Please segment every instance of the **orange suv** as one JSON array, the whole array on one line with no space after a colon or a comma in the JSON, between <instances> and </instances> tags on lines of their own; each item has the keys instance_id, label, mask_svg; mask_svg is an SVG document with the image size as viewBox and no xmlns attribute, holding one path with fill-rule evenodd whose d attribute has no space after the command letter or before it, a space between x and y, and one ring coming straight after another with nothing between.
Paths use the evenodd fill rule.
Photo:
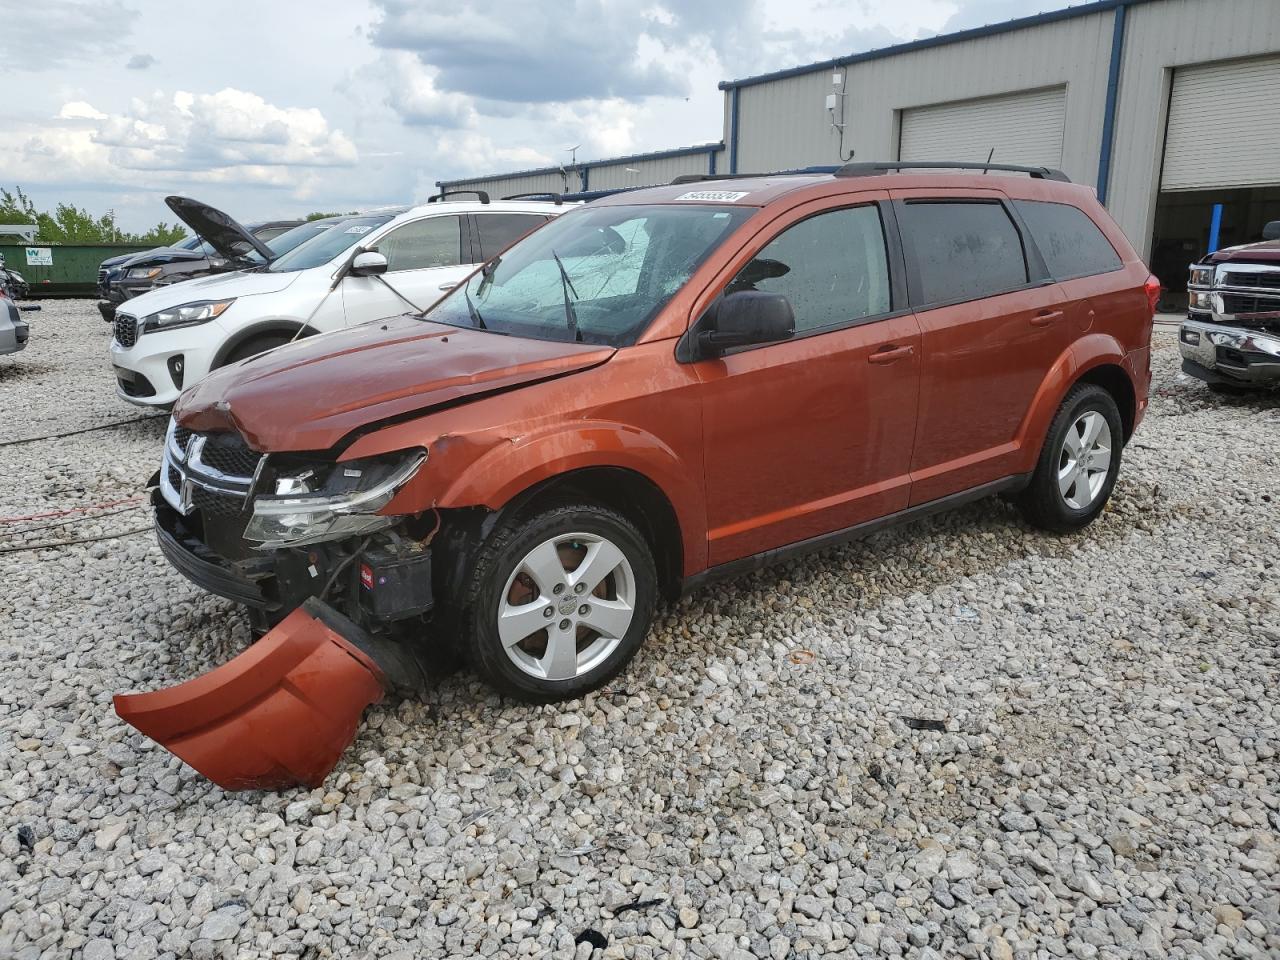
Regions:
<instances>
[{"instance_id":1,"label":"orange suv","mask_svg":"<svg viewBox=\"0 0 1280 960\"><path fill-rule=\"evenodd\" d=\"M717 578L995 493L1014 496L1032 525L1063 533L1083 528L1105 507L1129 439L1148 405L1150 327L1160 287L1090 190L1049 169L992 165L850 164L831 174L696 178L607 197L557 218L484 265L428 310L308 339L221 369L183 394L175 409L153 498L159 543L172 563L198 585L250 607L263 630L317 596L384 641L420 649L457 649L500 691L536 702L574 697L608 682L631 660L648 631L655 602Z\"/></svg>"}]
</instances>

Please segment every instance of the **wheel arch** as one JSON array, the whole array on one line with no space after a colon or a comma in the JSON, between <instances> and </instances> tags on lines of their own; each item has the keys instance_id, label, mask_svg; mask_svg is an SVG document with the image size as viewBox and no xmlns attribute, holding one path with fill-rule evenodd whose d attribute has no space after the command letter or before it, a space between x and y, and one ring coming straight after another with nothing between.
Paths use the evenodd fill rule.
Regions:
<instances>
[{"instance_id":1,"label":"wheel arch","mask_svg":"<svg viewBox=\"0 0 1280 960\"><path fill-rule=\"evenodd\" d=\"M274 318L266 320L257 321L233 332L218 348L211 363L210 370L217 369L226 363L228 358L238 347L257 336L276 333L293 336L303 329L304 324L296 320L284 318Z\"/></svg>"},{"instance_id":2,"label":"wheel arch","mask_svg":"<svg viewBox=\"0 0 1280 960\"><path fill-rule=\"evenodd\" d=\"M1128 442L1134 431L1137 401L1135 388L1129 376L1122 366L1116 363L1100 363L1082 372L1067 390L1082 382L1096 385L1107 391L1115 401L1120 413L1124 432L1124 443Z\"/></svg>"}]
</instances>

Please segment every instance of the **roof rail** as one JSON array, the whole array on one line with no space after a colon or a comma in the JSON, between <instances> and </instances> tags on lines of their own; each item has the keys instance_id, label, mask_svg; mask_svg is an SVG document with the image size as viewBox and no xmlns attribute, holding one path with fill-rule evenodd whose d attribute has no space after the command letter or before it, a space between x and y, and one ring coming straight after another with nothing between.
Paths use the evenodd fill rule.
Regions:
<instances>
[{"instance_id":1,"label":"roof rail","mask_svg":"<svg viewBox=\"0 0 1280 960\"><path fill-rule=\"evenodd\" d=\"M488 193L480 190L455 190L453 191L443 191L439 194L429 197L426 203L432 203L441 201L448 197L457 195L468 194L475 194L481 204L490 204L490 199Z\"/></svg>"},{"instance_id":2,"label":"roof rail","mask_svg":"<svg viewBox=\"0 0 1280 960\"><path fill-rule=\"evenodd\" d=\"M787 176L832 174L836 172L839 167L818 165L806 167L768 172L717 174L687 174L681 175L670 181L670 185L676 185L706 181L733 180L738 179L777 176Z\"/></svg>"},{"instance_id":3,"label":"roof rail","mask_svg":"<svg viewBox=\"0 0 1280 960\"><path fill-rule=\"evenodd\" d=\"M1027 173L1030 177L1070 183L1069 177L1060 170L1046 167L1008 164L953 161L873 161L847 163L835 171L835 177L853 177L874 176L893 171L920 169L947 169L991 171Z\"/></svg>"},{"instance_id":4,"label":"roof rail","mask_svg":"<svg viewBox=\"0 0 1280 960\"><path fill-rule=\"evenodd\" d=\"M525 193L519 193L502 197L501 200L544 200L552 202L556 205L561 205L565 202L562 194L553 192L527 192Z\"/></svg>"}]
</instances>

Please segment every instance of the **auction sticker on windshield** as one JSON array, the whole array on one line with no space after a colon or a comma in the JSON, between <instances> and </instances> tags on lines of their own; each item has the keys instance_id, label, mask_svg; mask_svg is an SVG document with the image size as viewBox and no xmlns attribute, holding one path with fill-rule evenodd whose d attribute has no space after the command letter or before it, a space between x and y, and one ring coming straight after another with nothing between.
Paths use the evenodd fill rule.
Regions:
<instances>
[{"instance_id":1,"label":"auction sticker on windshield","mask_svg":"<svg viewBox=\"0 0 1280 960\"><path fill-rule=\"evenodd\" d=\"M676 201L700 201L723 202L734 202L747 196L748 192L720 191L707 190L709 191L694 191L685 193L675 198Z\"/></svg>"},{"instance_id":2,"label":"auction sticker on windshield","mask_svg":"<svg viewBox=\"0 0 1280 960\"><path fill-rule=\"evenodd\" d=\"M371 226L363 225L355 225L348 228L343 232L349 234L363 234L369 232L372 228Z\"/></svg>"}]
</instances>

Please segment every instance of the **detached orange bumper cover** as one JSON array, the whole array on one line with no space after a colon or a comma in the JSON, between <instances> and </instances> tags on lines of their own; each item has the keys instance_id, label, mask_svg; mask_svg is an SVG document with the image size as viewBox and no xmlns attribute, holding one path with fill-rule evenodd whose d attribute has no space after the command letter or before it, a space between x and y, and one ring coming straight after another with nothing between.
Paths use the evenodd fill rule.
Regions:
<instances>
[{"instance_id":1,"label":"detached orange bumper cover","mask_svg":"<svg viewBox=\"0 0 1280 960\"><path fill-rule=\"evenodd\" d=\"M364 708L382 699L385 683L383 672L369 656L311 612L308 605L298 608L245 652L229 662L185 683L153 692L113 697L117 715L226 790L281 789L300 785L319 787L353 739Z\"/></svg>"}]
</instances>

